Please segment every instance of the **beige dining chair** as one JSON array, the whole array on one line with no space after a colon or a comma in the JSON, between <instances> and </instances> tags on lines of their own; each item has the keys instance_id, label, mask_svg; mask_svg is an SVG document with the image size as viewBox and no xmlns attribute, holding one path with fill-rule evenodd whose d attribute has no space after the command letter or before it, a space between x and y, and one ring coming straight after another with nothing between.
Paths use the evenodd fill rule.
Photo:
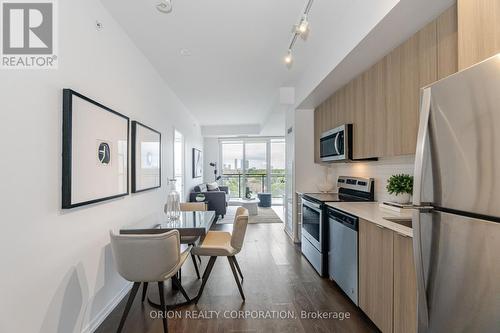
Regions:
<instances>
[{"instance_id":1,"label":"beige dining chair","mask_svg":"<svg viewBox=\"0 0 500 333\"><path fill-rule=\"evenodd\" d=\"M206 211L208 206L203 202L188 202L184 203L180 203L180 210L185 212L188 211ZM191 246L195 245L199 238L199 236L181 236L181 244L187 244ZM192 261L194 265L196 274L198 279L200 279L200 275L198 266L195 255L191 254ZM201 265L201 257L197 256L197 257Z\"/></svg>"},{"instance_id":2,"label":"beige dining chair","mask_svg":"<svg viewBox=\"0 0 500 333\"><path fill-rule=\"evenodd\" d=\"M120 322L117 332L121 332L130 309L141 283L143 283L143 301L147 290L148 283L153 282L157 282L159 290L161 309L166 310L164 294L164 281L171 278L173 282L181 292L188 302L191 301L177 277L178 272L190 253L191 247L180 253L180 236L178 230L173 230L168 232L160 234L120 235L110 232L111 244L112 251L116 267L120 275L127 280L133 282L133 286ZM164 332L168 332L168 324L166 316L163 316L163 322Z\"/></svg>"},{"instance_id":3,"label":"beige dining chair","mask_svg":"<svg viewBox=\"0 0 500 333\"><path fill-rule=\"evenodd\" d=\"M243 277L241 270L235 256L242 250L248 222L248 210L240 206L236 212L232 233L220 231L209 231L205 237L201 245L197 246L192 249L192 253L198 255L211 257L203 274L202 282L195 302L198 303L214 265L217 257L227 257L230 266L241 296L244 302L245 296L241 284ZM238 275L241 276L241 283Z\"/></svg>"}]
</instances>

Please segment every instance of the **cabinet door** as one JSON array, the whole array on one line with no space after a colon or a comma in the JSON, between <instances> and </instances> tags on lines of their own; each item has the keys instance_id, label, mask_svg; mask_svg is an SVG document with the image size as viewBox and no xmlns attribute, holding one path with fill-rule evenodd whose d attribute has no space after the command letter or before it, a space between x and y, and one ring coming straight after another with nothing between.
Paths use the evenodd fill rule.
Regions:
<instances>
[{"instance_id":1,"label":"cabinet door","mask_svg":"<svg viewBox=\"0 0 500 333\"><path fill-rule=\"evenodd\" d=\"M386 68L387 92L386 96L387 112L386 123L387 129L385 134L386 136L386 156L400 155L402 151L401 145L403 133L402 134L401 111L401 46L395 49L385 58L387 63Z\"/></svg>"},{"instance_id":2,"label":"cabinet door","mask_svg":"<svg viewBox=\"0 0 500 333\"><path fill-rule=\"evenodd\" d=\"M464 69L488 58L500 52L500 1L496 0L458 0L458 43L459 55L458 60L459 70Z\"/></svg>"},{"instance_id":3,"label":"cabinet door","mask_svg":"<svg viewBox=\"0 0 500 333\"><path fill-rule=\"evenodd\" d=\"M414 35L401 46L401 129L402 134L401 139L401 154L414 154L416 147L416 140L418 128L419 98L419 75L418 42L418 35Z\"/></svg>"},{"instance_id":4,"label":"cabinet door","mask_svg":"<svg viewBox=\"0 0 500 333\"><path fill-rule=\"evenodd\" d=\"M321 130L321 126L320 121L321 123L321 116L320 114L322 107L321 105L315 109L314 112L314 162L316 163L320 163L319 148L319 141Z\"/></svg>"},{"instance_id":5,"label":"cabinet door","mask_svg":"<svg viewBox=\"0 0 500 333\"><path fill-rule=\"evenodd\" d=\"M393 262L393 231L379 226L373 223L360 219L359 226L359 303L360 307L382 332L391 333L393 328L393 271L394 267Z\"/></svg>"},{"instance_id":6,"label":"cabinet door","mask_svg":"<svg viewBox=\"0 0 500 333\"><path fill-rule=\"evenodd\" d=\"M458 68L458 38L457 34L458 30L457 21L457 6L455 4L438 17L437 22L437 47L438 57L437 55L438 63L438 79L441 79L457 72Z\"/></svg>"},{"instance_id":7,"label":"cabinet door","mask_svg":"<svg viewBox=\"0 0 500 333\"><path fill-rule=\"evenodd\" d=\"M365 132L365 106L364 87L363 74L353 80L353 95L354 93L353 102L353 156L356 160L362 158L365 154L364 148Z\"/></svg>"},{"instance_id":8,"label":"cabinet door","mask_svg":"<svg viewBox=\"0 0 500 333\"><path fill-rule=\"evenodd\" d=\"M363 142L364 150L364 158L385 156L386 144L385 136L386 130L386 84L385 61L383 60L377 63L364 74L365 111L364 138Z\"/></svg>"},{"instance_id":9,"label":"cabinet door","mask_svg":"<svg viewBox=\"0 0 500 333\"><path fill-rule=\"evenodd\" d=\"M417 297L416 276L413 257L413 247L411 238L394 232L394 333L412 333L417 331Z\"/></svg>"}]
</instances>

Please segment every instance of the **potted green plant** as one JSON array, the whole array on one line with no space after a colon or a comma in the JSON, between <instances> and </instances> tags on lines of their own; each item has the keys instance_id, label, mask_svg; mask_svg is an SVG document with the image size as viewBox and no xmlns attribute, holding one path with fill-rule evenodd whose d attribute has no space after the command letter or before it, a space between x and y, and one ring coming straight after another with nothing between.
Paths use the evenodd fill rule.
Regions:
<instances>
[{"instance_id":1,"label":"potted green plant","mask_svg":"<svg viewBox=\"0 0 500 333\"><path fill-rule=\"evenodd\" d=\"M387 186L387 190L389 194L393 195L393 201L401 204L405 203L409 203L413 190L413 176L406 174L397 174L392 176L388 179Z\"/></svg>"},{"instance_id":2,"label":"potted green plant","mask_svg":"<svg viewBox=\"0 0 500 333\"><path fill-rule=\"evenodd\" d=\"M205 201L206 198L204 194L202 193L198 193L195 198L197 202L201 202Z\"/></svg>"}]
</instances>

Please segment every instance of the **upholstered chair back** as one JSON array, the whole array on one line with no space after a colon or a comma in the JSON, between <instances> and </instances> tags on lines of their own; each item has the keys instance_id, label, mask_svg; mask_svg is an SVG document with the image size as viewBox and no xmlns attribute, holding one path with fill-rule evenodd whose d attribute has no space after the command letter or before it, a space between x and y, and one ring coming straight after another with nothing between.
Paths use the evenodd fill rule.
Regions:
<instances>
[{"instance_id":1,"label":"upholstered chair back","mask_svg":"<svg viewBox=\"0 0 500 333\"><path fill-rule=\"evenodd\" d=\"M203 202L189 202L185 203L180 203L180 210L183 211L206 211L207 209L207 205Z\"/></svg>"},{"instance_id":2,"label":"upholstered chair back","mask_svg":"<svg viewBox=\"0 0 500 333\"><path fill-rule=\"evenodd\" d=\"M171 276L174 269L176 269L180 261L180 239L178 230L174 230L161 234L129 235L120 235L110 232L111 243L112 251L118 272L126 280L134 282L149 282L162 281Z\"/></svg>"},{"instance_id":3,"label":"upholstered chair back","mask_svg":"<svg viewBox=\"0 0 500 333\"><path fill-rule=\"evenodd\" d=\"M233 226L233 230L231 238L231 246L239 252L242 249L246 232L248 221L248 210L243 207L239 207L236 212Z\"/></svg>"}]
</instances>

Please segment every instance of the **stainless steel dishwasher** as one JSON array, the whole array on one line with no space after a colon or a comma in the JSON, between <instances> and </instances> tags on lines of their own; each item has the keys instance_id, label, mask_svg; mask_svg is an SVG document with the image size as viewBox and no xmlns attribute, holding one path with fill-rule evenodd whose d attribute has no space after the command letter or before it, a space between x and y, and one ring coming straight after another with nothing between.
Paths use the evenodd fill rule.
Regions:
<instances>
[{"instance_id":1,"label":"stainless steel dishwasher","mask_svg":"<svg viewBox=\"0 0 500 333\"><path fill-rule=\"evenodd\" d=\"M329 275L330 279L334 280L338 285L353 302L358 306L358 218L354 216L333 208L328 208L327 213L329 224L329 250L328 254L329 266Z\"/></svg>"}]
</instances>

